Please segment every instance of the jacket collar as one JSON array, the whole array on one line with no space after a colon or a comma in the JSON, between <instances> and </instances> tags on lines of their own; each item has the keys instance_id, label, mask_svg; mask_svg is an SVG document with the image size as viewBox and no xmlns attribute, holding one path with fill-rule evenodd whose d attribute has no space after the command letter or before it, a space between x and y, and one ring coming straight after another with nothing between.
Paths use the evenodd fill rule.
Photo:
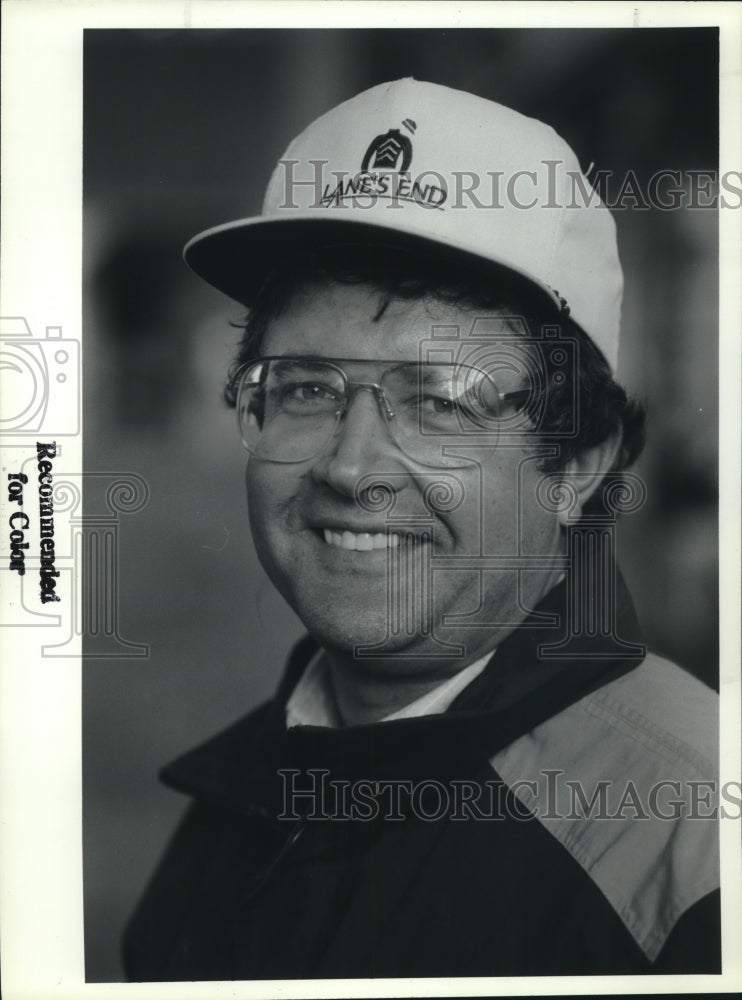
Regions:
<instances>
[{"instance_id":1,"label":"jacket collar","mask_svg":"<svg viewBox=\"0 0 742 1000\"><path fill-rule=\"evenodd\" d=\"M446 779L471 777L484 762L511 742L590 693L639 665L646 654L632 601L621 578L617 573L615 635L577 633L564 581L551 591L532 614L500 644L487 665L442 714L341 728L304 726L285 729L285 703L318 645L308 636L294 649L274 699L218 735L175 761L160 772L165 785L240 813L276 815L282 786L279 772L291 769L305 773L313 769L328 770L333 778L374 780L407 779Z\"/></svg>"}]
</instances>

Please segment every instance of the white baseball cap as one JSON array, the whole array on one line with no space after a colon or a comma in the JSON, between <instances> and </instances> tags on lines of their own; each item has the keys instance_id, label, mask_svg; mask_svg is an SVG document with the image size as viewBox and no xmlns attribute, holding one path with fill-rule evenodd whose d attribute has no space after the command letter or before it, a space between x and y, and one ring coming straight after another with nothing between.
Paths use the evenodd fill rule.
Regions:
<instances>
[{"instance_id":1,"label":"white baseball cap","mask_svg":"<svg viewBox=\"0 0 742 1000\"><path fill-rule=\"evenodd\" d=\"M334 243L369 243L435 246L503 266L526 278L569 314L602 350L612 368L616 369L623 279L618 255L614 220L582 172L575 154L551 127L501 105L464 92L408 78L373 87L327 112L304 130L286 149L269 182L260 216L229 222L196 235L184 248L185 260L201 278L247 306L267 276L292 251Z\"/></svg>"}]
</instances>

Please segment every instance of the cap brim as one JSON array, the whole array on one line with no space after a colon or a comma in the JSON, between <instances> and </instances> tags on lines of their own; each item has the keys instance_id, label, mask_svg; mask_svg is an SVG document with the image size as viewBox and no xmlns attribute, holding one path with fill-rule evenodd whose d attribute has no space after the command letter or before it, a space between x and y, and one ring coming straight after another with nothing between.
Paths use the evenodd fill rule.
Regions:
<instances>
[{"instance_id":1,"label":"cap brim","mask_svg":"<svg viewBox=\"0 0 742 1000\"><path fill-rule=\"evenodd\" d=\"M473 267L494 266L525 281L530 288L542 292L552 307L560 308L559 299L550 288L532 275L513 267L506 261L474 252L469 248L451 241L421 235L396 226L391 227L338 217L318 218L316 214L297 213L291 217L277 218L256 217L238 220L209 229L192 238L186 245L183 252L184 259L192 270L211 285L243 305L250 306L269 274L294 254L324 246L355 244L386 246L442 256L450 255L461 266L469 262Z\"/></svg>"}]
</instances>

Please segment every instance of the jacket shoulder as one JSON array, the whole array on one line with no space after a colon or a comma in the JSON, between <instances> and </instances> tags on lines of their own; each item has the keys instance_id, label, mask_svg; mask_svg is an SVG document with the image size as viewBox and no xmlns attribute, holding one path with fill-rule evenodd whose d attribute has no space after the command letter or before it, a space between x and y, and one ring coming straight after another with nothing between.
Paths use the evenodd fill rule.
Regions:
<instances>
[{"instance_id":1,"label":"jacket shoulder","mask_svg":"<svg viewBox=\"0 0 742 1000\"><path fill-rule=\"evenodd\" d=\"M718 790L718 699L714 692L672 662L650 653L640 666L586 696L505 748L492 759L492 766L520 799L581 866L605 896L650 961L656 960L681 915L719 886L718 833L714 800Z\"/></svg>"},{"instance_id":2,"label":"jacket shoulder","mask_svg":"<svg viewBox=\"0 0 742 1000\"><path fill-rule=\"evenodd\" d=\"M710 777L716 775L716 761L718 750L718 697L716 693L688 672L669 660L650 652L639 667L588 696L584 707L611 717L615 726L621 717L632 720L636 730L652 734L659 743L666 742L678 754Z\"/></svg>"}]
</instances>

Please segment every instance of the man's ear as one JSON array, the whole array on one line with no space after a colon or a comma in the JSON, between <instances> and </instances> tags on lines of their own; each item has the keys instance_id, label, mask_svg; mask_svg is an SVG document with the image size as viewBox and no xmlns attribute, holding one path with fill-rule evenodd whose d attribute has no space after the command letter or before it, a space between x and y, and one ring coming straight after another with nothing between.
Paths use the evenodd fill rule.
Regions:
<instances>
[{"instance_id":1,"label":"man's ear","mask_svg":"<svg viewBox=\"0 0 742 1000\"><path fill-rule=\"evenodd\" d=\"M569 460L562 474L566 486L576 499L570 506L559 511L558 518L561 525L566 527L567 523L579 520L585 505L598 488L606 475L612 469L622 442L622 433L618 430L597 446L584 448Z\"/></svg>"}]
</instances>

